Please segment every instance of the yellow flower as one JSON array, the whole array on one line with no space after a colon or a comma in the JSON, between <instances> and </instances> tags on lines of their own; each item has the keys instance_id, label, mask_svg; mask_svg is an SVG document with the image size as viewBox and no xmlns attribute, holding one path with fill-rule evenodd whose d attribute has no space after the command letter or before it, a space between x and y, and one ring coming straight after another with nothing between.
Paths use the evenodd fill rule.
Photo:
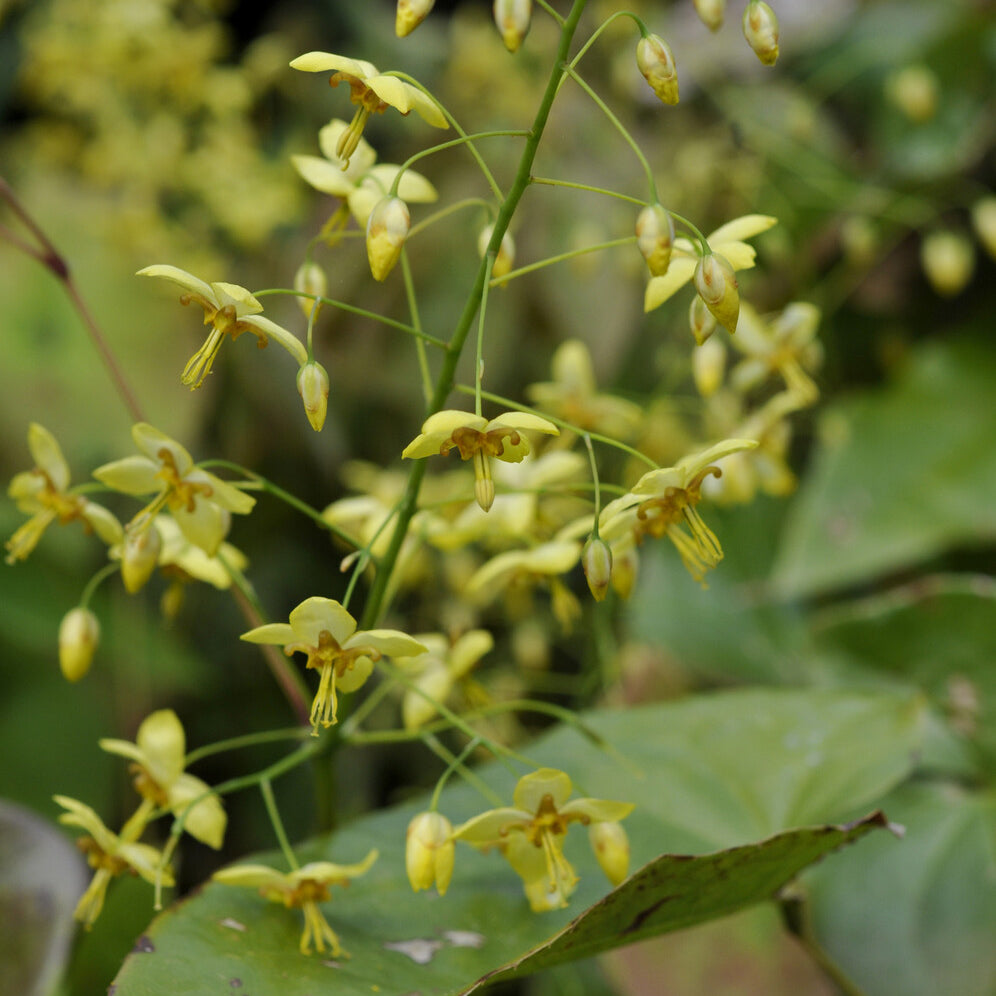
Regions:
<instances>
[{"instance_id":1,"label":"yellow flower","mask_svg":"<svg viewBox=\"0 0 996 996\"><path fill-rule=\"evenodd\" d=\"M312 735L317 736L318 725L328 728L336 723L337 692L353 692L363 685L372 671L374 662L385 656L414 656L425 651L425 647L412 637L395 630L356 631L356 621L338 601L322 597L310 597L292 610L287 624L267 624L241 635L241 639L258 644L282 644L288 657L295 652L307 653L307 667L320 671L319 689L313 701L310 718L313 727Z\"/></svg>"},{"instance_id":2,"label":"yellow flower","mask_svg":"<svg viewBox=\"0 0 996 996\"><path fill-rule=\"evenodd\" d=\"M559 434L557 427L547 420L533 414L521 412L507 412L489 421L482 416L456 410L443 410L429 417L423 425L421 433L403 451L403 458L419 459L438 454L445 456L455 447L463 460L473 459L475 479L475 497L483 510L488 512L494 500L495 494L491 462L493 458L512 463L518 463L531 451L530 442L523 432L532 431L555 435Z\"/></svg>"},{"instance_id":3,"label":"yellow flower","mask_svg":"<svg viewBox=\"0 0 996 996\"><path fill-rule=\"evenodd\" d=\"M679 99L679 86L675 62L671 48L661 37L655 34L648 34L640 39L637 48L637 63L640 71L654 92L663 103L671 105L677 104Z\"/></svg>"},{"instance_id":4,"label":"yellow flower","mask_svg":"<svg viewBox=\"0 0 996 996\"><path fill-rule=\"evenodd\" d=\"M397 657L394 663L412 678L414 685L429 698L412 689L406 690L402 704L402 713L405 729L413 730L433 718L437 712L436 702L445 704L454 685L472 669L482 656L492 650L494 641L491 634L484 630L471 630L452 642L440 633L417 634L415 639L427 649L416 657Z\"/></svg>"},{"instance_id":5,"label":"yellow flower","mask_svg":"<svg viewBox=\"0 0 996 996\"><path fill-rule=\"evenodd\" d=\"M427 16L434 6L435 0L398 0L396 14L396 36L404 37L411 33Z\"/></svg>"},{"instance_id":6,"label":"yellow flower","mask_svg":"<svg viewBox=\"0 0 996 996\"><path fill-rule=\"evenodd\" d=\"M630 803L584 798L569 800L572 790L571 780L567 774L556 769L542 768L520 779L513 795L514 806L488 811L464 823L453 832L454 839L462 840L481 848L498 847L523 881L530 906L536 912L566 906L578 880L574 870L563 854L563 843L570 823L577 822L587 826L607 822L619 822L635 808Z\"/></svg>"},{"instance_id":7,"label":"yellow flower","mask_svg":"<svg viewBox=\"0 0 996 996\"><path fill-rule=\"evenodd\" d=\"M211 556L216 554L230 525L230 513L249 514L256 500L237 488L195 465L188 451L173 439L146 423L136 423L132 429L132 438L144 455L128 457L102 466L94 471L94 477L112 489L136 496L155 493L157 497L129 523L129 532L139 532L152 527L152 517L164 507L168 507L184 535Z\"/></svg>"},{"instance_id":8,"label":"yellow flower","mask_svg":"<svg viewBox=\"0 0 996 996\"><path fill-rule=\"evenodd\" d=\"M16 503L20 511L32 517L20 526L6 543L8 565L24 559L34 550L48 526L57 521L64 524L77 520L82 521L87 529L95 532L108 546L121 541L122 528L114 515L103 507L69 490L70 471L58 443L48 430L36 423L31 423L28 432L28 448L36 464L32 470L16 474L9 485L8 494Z\"/></svg>"},{"instance_id":9,"label":"yellow flower","mask_svg":"<svg viewBox=\"0 0 996 996\"><path fill-rule=\"evenodd\" d=\"M367 872L378 857L378 852L372 849L361 863L350 865L341 865L325 861L312 862L288 873L281 873L267 866L247 864L223 869L213 874L213 880L225 884L255 888L268 900L302 910L305 925L300 944L301 954L310 954L313 943L317 952L324 952L327 944L333 957L348 957L337 936L320 911L317 903L329 901L331 885L348 885L350 880Z\"/></svg>"},{"instance_id":10,"label":"yellow flower","mask_svg":"<svg viewBox=\"0 0 996 996\"><path fill-rule=\"evenodd\" d=\"M353 120L338 138L335 151L338 158L348 164L359 143L367 119L371 113L384 113L390 105L406 116L413 109L431 125L441 128L449 128L445 117L437 104L417 87L389 74L381 74L372 63L325 52L313 51L295 58L290 64L292 68L309 72L321 72L334 71L329 83L334 87L345 81L351 89L350 99L357 107Z\"/></svg>"},{"instance_id":11,"label":"yellow flower","mask_svg":"<svg viewBox=\"0 0 996 996\"><path fill-rule=\"evenodd\" d=\"M493 11L495 23L502 37L504 44L508 51L513 53L517 51L529 30L532 10L532 0L494 0Z\"/></svg>"},{"instance_id":12,"label":"yellow flower","mask_svg":"<svg viewBox=\"0 0 996 996\"><path fill-rule=\"evenodd\" d=\"M196 839L215 849L221 848L227 820L221 801L202 780L185 772L185 732L174 711L165 709L153 713L142 722L137 732L136 743L106 737L99 741L100 748L110 753L130 759L135 789L153 808L166 808L176 816L184 816L184 830ZM191 807L192 802L202 796L201 800Z\"/></svg>"},{"instance_id":13,"label":"yellow flower","mask_svg":"<svg viewBox=\"0 0 996 996\"><path fill-rule=\"evenodd\" d=\"M533 384L526 388L527 394L537 406L583 430L597 431L619 439L631 438L642 421L642 410L637 404L615 396L598 392L591 355L587 345L579 339L570 339L561 344L555 352L551 362L552 381Z\"/></svg>"},{"instance_id":14,"label":"yellow flower","mask_svg":"<svg viewBox=\"0 0 996 996\"><path fill-rule=\"evenodd\" d=\"M733 266L719 253L711 252L699 258L696 264L693 277L697 293L715 319L732 335L736 333L740 306L738 286Z\"/></svg>"},{"instance_id":15,"label":"yellow flower","mask_svg":"<svg viewBox=\"0 0 996 996\"><path fill-rule=\"evenodd\" d=\"M193 390L200 386L211 371L211 366L227 334L234 340L247 331L255 335L259 347L264 348L272 339L293 355L300 365L306 363L308 358L306 348L292 333L259 314L264 307L245 287L223 282L207 283L187 272L172 265L158 264L143 268L137 274L166 279L184 288L186 292L179 298L184 305L195 302L204 309L204 324L211 326L211 331L203 345L187 363L181 376L181 382Z\"/></svg>"},{"instance_id":16,"label":"yellow flower","mask_svg":"<svg viewBox=\"0 0 996 996\"><path fill-rule=\"evenodd\" d=\"M452 876L455 849L450 821L437 812L423 812L414 817L408 827L406 837L406 871L413 891L427 890L435 884L440 897L445 894Z\"/></svg>"},{"instance_id":17,"label":"yellow flower","mask_svg":"<svg viewBox=\"0 0 996 996\"><path fill-rule=\"evenodd\" d=\"M779 27L777 17L769 5L763 0L750 0L744 10L742 21L744 36L762 64L766 66L775 65L779 52Z\"/></svg>"},{"instance_id":18,"label":"yellow flower","mask_svg":"<svg viewBox=\"0 0 996 996\"><path fill-rule=\"evenodd\" d=\"M821 314L814 305L803 302L790 303L779 315L765 321L749 304L743 303L737 336L731 341L746 357L731 372L730 382L739 392L747 392L760 384L770 375L776 373L782 377L789 392L800 407L816 403L820 391L807 372L817 367L822 359L822 348L816 337Z\"/></svg>"},{"instance_id":19,"label":"yellow flower","mask_svg":"<svg viewBox=\"0 0 996 996\"><path fill-rule=\"evenodd\" d=\"M399 259L410 228L410 213L406 204L398 197L385 197L378 201L371 212L367 221L366 234L366 245L368 260L372 275L379 282L384 281Z\"/></svg>"},{"instance_id":20,"label":"yellow flower","mask_svg":"<svg viewBox=\"0 0 996 996\"><path fill-rule=\"evenodd\" d=\"M729 439L698 453L685 457L674 466L651 471L644 475L628 494L607 504L600 517L600 535L611 542L631 531L638 540L647 535L658 537L665 536L674 544L686 568L696 581L702 582L707 571L717 565L723 556L720 543L697 510L703 482L709 476L720 476L721 472L714 462L732 453L755 448L758 442L748 439Z\"/></svg>"},{"instance_id":21,"label":"yellow flower","mask_svg":"<svg viewBox=\"0 0 996 996\"><path fill-rule=\"evenodd\" d=\"M75 909L73 916L89 929L101 912L110 880L126 871L140 876L150 883L171 886L175 883L170 868L162 865L162 856L159 850L148 845L132 842L112 833L103 823L93 809L72 798L56 795L53 799L67 811L58 817L61 824L83 828L89 835L79 839L77 844L86 855L89 864L96 872Z\"/></svg>"},{"instance_id":22,"label":"yellow flower","mask_svg":"<svg viewBox=\"0 0 996 996\"><path fill-rule=\"evenodd\" d=\"M753 268L756 250L744 241L767 230L777 223L777 219L763 215L745 215L722 226L707 236L707 241L713 252L722 256L735 271ZM658 307L666 301L692 278L700 257L691 241L683 237L677 237L674 241L671 260L667 273L662 276L654 277L648 282L645 293L644 310L648 312Z\"/></svg>"},{"instance_id":23,"label":"yellow flower","mask_svg":"<svg viewBox=\"0 0 996 996\"><path fill-rule=\"evenodd\" d=\"M389 193L401 167L393 164L376 164L376 152L364 139L360 138L350 160L346 162L336 154L337 144L349 127L345 121L334 119L319 131L319 145L324 158L306 155L295 155L290 158L301 177L315 189L345 200L350 212L360 226L365 227L375 204ZM406 170L399 181L397 195L407 203L432 203L438 198L437 191L425 177L413 170Z\"/></svg>"}]
</instances>

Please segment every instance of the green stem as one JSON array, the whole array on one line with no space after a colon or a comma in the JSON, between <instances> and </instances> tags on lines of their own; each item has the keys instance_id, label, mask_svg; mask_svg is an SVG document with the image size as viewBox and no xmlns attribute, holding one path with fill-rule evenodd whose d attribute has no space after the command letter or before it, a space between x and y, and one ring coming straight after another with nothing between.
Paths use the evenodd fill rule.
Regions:
<instances>
[{"instance_id":1,"label":"green stem","mask_svg":"<svg viewBox=\"0 0 996 996\"><path fill-rule=\"evenodd\" d=\"M586 431L583 435L583 439L588 453L594 487L594 500L595 506L592 538L597 541L599 538L599 518L601 507L600 480L590 433Z\"/></svg>"},{"instance_id":2,"label":"green stem","mask_svg":"<svg viewBox=\"0 0 996 996\"><path fill-rule=\"evenodd\" d=\"M498 137L528 137L529 132L520 130L500 130L477 133L472 135L463 135L459 138L444 142L419 151L411 156L401 165L389 191L388 196L393 197L398 196L398 189L403 173L420 160L428 156L453 147L466 144L472 144L475 139Z\"/></svg>"},{"instance_id":3,"label":"green stem","mask_svg":"<svg viewBox=\"0 0 996 996\"><path fill-rule=\"evenodd\" d=\"M616 247L636 243L636 235L630 235L594 245L568 251L533 263L511 271L503 276L492 281L494 285L503 285L511 280L553 264L581 256L590 253Z\"/></svg>"},{"instance_id":4,"label":"green stem","mask_svg":"<svg viewBox=\"0 0 996 996\"><path fill-rule=\"evenodd\" d=\"M285 288L271 288L253 292L253 296L282 295L288 295L300 298L309 298L334 307L352 314L367 318L421 339L443 350L447 347L446 342L439 338L404 323L336 299Z\"/></svg>"},{"instance_id":5,"label":"green stem","mask_svg":"<svg viewBox=\"0 0 996 996\"><path fill-rule=\"evenodd\" d=\"M562 66L566 61L572 38L587 0L574 0L571 11L565 21L561 34L556 60L524 147L512 186L498 213L487 252L496 257L511 219L529 183L531 170L556 94ZM382 559L372 585L360 624L361 629L372 629L380 617L391 576L409 526L417 508L417 499L428 461L416 460L411 470L405 492L399 505L398 521L388 549ZM488 267L486 258L481 263L464 308L445 353L427 416L442 409L454 384L457 365L483 293ZM473 151L472 142L467 145Z\"/></svg>"},{"instance_id":6,"label":"green stem","mask_svg":"<svg viewBox=\"0 0 996 996\"><path fill-rule=\"evenodd\" d=\"M412 277L409 258L406 248L402 246L401 257L401 265L405 290L413 328L421 334L421 326L415 289ZM418 362L422 381L424 400L427 405L431 400L433 386L424 341L420 336L416 336L415 342Z\"/></svg>"},{"instance_id":7,"label":"green stem","mask_svg":"<svg viewBox=\"0 0 996 996\"><path fill-rule=\"evenodd\" d=\"M563 27L564 23L564 17L558 12L545 0L536 0L537 6L544 10L548 15L552 17L559 26Z\"/></svg>"},{"instance_id":8,"label":"green stem","mask_svg":"<svg viewBox=\"0 0 996 996\"><path fill-rule=\"evenodd\" d=\"M588 40L579 50L569 64L569 69L574 69L590 48L604 31L615 21L621 17L628 17L633 20L644 37L649 33L643 21L633 12L624 10L616 12L607 18L593 33Z\"/></svg>"},{"instance_id":9,"label":"green stem","mask_svg":"<svg viewBox=\"0 0 996 996\"><path fill-rule=\"evenodd\" d=\"M115 561L106 565L95 573L88 582L81 595L78 607L87 608L90 600L97 588L105 579L118 572L120 568L120 564Z\"/></svg>"},{"instance_id":10,"label":"green stem","mask_svg":"<svg viewBox=\"0 0 996 996\"><path fill-rule=\"evenodd\" d=\"M582 435L586 431L566 420L561 419L549 413L520 403L513 400L490 392L482 391L482 397L504 407L535 414L548 420L563 429ZM612 438L595 432L587 432L591 439L621 450L645 463L653 469L659 469L659 465L648 456L630 446ZM455 390L468 395L473 393L473 388L466 385L457 385Z\"/></svg>"},{"instance_id":11,"label":"green stem","mask_svg":"<svg viewBox=\"0 0 996 996\"><path fill-rule=\"evenodd\" d=\"M623 124L607 105L571 66L566 66L564 70L602 111L631 148L644 169L652 202L657 204L658 198L655 180L649 163L642 151Z\"/></svg>"},{"instance_id":12,"label":"green stem","mask_svg":"<svg viewBox=\"0 0 996 996\"><path fill-rule=\"evenodd\" d=\"M478 330L476 348L475 377L475 415L482 416L481 390L484 366L483 353L484 332L489 291L491 283L491 276L496 256L489 250L485 258L486 266L478 319Z\"/></svg>"},{"instance_id":13,"label":"green stem","mask_svg":"<svg viewBox=\"0 0 996 996\"><path fill-rule=\"evenodd\" d=\"M242 735L224 740L198 748L188 753L183 760L185 770L206 757L219 753L267 743L288 740L304 740L310 736L309 731L298 727L284 729L264 731L258 733Z\"/></svg>"},{"instance_id":14,"label":"green stem","mask_svg":"<svg viewBox=\"0 0 996 996\"><path fill-rule=\"evenodd\" d=\"M265 778L260 781L259 786L269 817L282 852L291 870L297 870L299 866L286 834L273 793L270 778Z\"/></svg>"},{"instance_id":15,"label":"green stem","mask_svg":"<svg viewBox=\"0 0 996 996\"><path fill-rule=\"evenodd\" d=\"M620 192L587 184L551 178L534 176L529 179L532 184L547 185L582 190L607 196L622 200L643 207L646 202L639 198L624 194Z\"/></svg>"},{"instance_id":16,"label":"green stem","mask_svg":"<svg viewBox=\"0 0 996 996\"><path fill-rule=\"evenodd\" d=\"M503 805L503 800L478 776L464 765L464 761L480 744L479 737L472 740L459 755L455 756L440 742L434 736L428 735L423 738L427 746L448 765L437 782L428 808L433 812L437 811L439 797L448 779L454 771L458 771L465 781L477 790L492 806L499 807Z\"/></svg>"}]
</instances>

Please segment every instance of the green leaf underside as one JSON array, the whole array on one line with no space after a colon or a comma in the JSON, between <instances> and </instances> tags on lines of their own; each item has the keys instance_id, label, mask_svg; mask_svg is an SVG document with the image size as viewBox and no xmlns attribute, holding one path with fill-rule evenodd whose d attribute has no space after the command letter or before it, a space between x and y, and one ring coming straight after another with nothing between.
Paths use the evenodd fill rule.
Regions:
<instances>
[{"instance_id":1,"label":"green leaf underside","mask_svg":"<svg viewBox=\"0 0 996 996\"><path fill-rule=\"evenodd\" d=\"M565 851L581 878L569 909L531 915L518 879L501 856L458 845L455 875L447 896L412 892L403 869L404 832L410 817L425 807L424 801L375 814L299 849L299 860L357 861L373 846L382 854L370 872L347 889L337 889L321 909L352 957L338 960L298 953L302 914L262 900L254 891L212 883L155 919L116 979L115 996L197 996L221 990L303 996L320 992L456 996L490 980L522 974L720 916L769 899L802 868L885 822L878 813L848 827L812 826L788 830L799 817L816 824L851 817L910 774L924 707L910 696L783 691L726 692L675 703L586 716L588 725L623 755L621 760L571 730L561 729L529 748L535 761L571 771L577 794L634 801L638 807L627 821L636 873L612 893L591 855L583 827L572 827ZM462 784L444 791L439 809L456 822L490 806ZM490 764L479 771L508 800L515 780L505 769ZM736 785L717 800L720 773L736 751L741 757ZM856 744L872 777L842 776L853 769ZM250 857L284 868L278 854ZM813 736L823 745L819 763L814 765ZM695 856L660 855L678 851L697 852Z\"/></svg>"}]
</instances>

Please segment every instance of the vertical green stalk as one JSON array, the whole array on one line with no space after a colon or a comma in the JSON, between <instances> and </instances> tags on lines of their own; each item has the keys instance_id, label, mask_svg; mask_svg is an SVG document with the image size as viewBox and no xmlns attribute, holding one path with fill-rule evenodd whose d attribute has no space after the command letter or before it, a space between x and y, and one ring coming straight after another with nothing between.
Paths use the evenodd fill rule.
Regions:
<instances>
[{"instance_id":1,"label":"vertical green stalk","mask_svg":"<svg viewBox=\"0 0 996 996\"><path fill-rule=\"evenodd\" d=\"M503 238L520 200L529 183L532 166L555 99L572 40L588 0L574 0L571 10L564 22L555 61L522 153L515 179L499 211L487 250L449 345L446 350L433 397L426 412L427 416L442 409L453 387L458 361L481 300L489 267L488 257L496 258ZM370 591L360 623L360 629L372 629L379 619L390 579L410 522L417 508L417 499L426 468L426 460L415 460L409 476L406 489L399 506L398 521L389 547L382 559Z\"/></svg>"}]
</instances>

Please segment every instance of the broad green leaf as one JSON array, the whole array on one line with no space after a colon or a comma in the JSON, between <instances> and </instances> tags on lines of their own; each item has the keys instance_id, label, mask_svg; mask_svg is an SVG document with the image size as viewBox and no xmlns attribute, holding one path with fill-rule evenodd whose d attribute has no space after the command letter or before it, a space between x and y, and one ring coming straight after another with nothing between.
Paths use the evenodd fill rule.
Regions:
<instances>
[{"instance_id":1,"label":"broad green leaf","mask_svg":"<svg viewBox=\"0 0 996 996\"><path fill-rule=\"evenodd\" d=\"M335 979L338 993L368 993L374 983L382 993L458 993L488 973L515 964L540 947L523 972L562 960L568 950L586 953L709 918L762 900L808 863L863 829L789 828L845 818L866 807L910 773L924 709L916 698L904 695L753 691L722 693L681 702L583 717L590 737L562 728L529 749L536 762L570 771L578 794L636 802L637 808L626 821L632 847L632 868L648 867L610 896L580 827L568 834L566 854L582 878L568 910L530 915L519 880L499 855L458 846L455 876L446 897L411 893L403 867L404 829L426 800L370 816L302 849L300 859L355 863L375 846L382 855L371 871L346 890L337 890L323 909L353 958L338 962L298 954L301 914L261 900L253 891L214 883L156 919L117 979L117 996L150 996L161 992L208 993L204 978L253 991L279 991L286 996L311 992ZM463 784L445 790L439 808L456 823L490 806ZM482 767L481 776L508 801L516 779L504 767ZM716 853L704 858L660 858L663 852ZM283 868L277 854L261 859ZM583 913L571 933L559 934ZM632 929L619 937L621 919ZM605 896L605 904L584 913Z\"/></svg>"},{"instance_id":2,"label":"broad green leaf","mask_svg":"<svg viewBox=\"0 0 996 996\"><path fill-rule=\"evenodd\" d=\"M908 784L885 800L890 816L906 826L906 836L898 848L875 839L806 874L816 938L866 996L989 996L996 991L996 805L992 792L973 794L950 785Z\"/></svg>"},{"instance_id":3,"label":"broad green leaf","mask_svg":"<svg viewBox=\"0 0 996 996\"><path fill-rule=\"evenodd\" d=\"M847 656L863 668L883 672L922 687L951 718L953 728L963 737L981 747L991 760L996 759L996 631L996 582L986 576L931 576L898 589L832 609L814 619L814 640L828 651Z\"/></svg>"},{"instance_id":4,"label":"broad green leaf","mask_svg":"<svg viewBox=\"0 0 996 996\"><path fill-rule=\"evenodd\" d=\"M45 996L53 990L67 960L73 932L73 910L85 886L85 864L72 844L49 823L25 809L0 801L0 924L0 992L28 996Z\"/></svg>"},{"instance_id":5,"label":"broad green leaf","mask_svg":"<svg viewBox=\"0 0 996 996\"><path fill-rule=\"evenodd\" d=\"M934 556L951 547L991 541L996 535L996 464L991 443L996 436L996 407L992 402L996 373L996 355L988 346L962 341L921 346L893 386L829 407L821 420L821 439L810 471L790 512L773 578L774 587L785 598L798 598L865 581Z\"/></svg>"}]
</instances>

